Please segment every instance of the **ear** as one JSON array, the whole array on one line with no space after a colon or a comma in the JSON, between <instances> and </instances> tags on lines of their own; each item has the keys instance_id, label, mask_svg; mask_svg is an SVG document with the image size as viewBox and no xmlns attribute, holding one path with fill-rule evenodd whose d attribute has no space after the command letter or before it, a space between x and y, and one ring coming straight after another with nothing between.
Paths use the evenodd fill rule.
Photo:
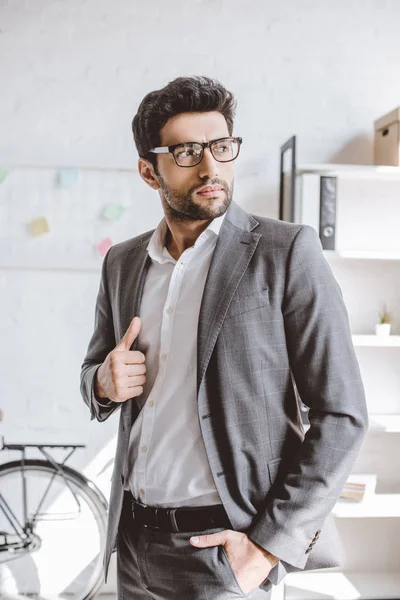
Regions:
<instances>
[{"instance_id":1,"label":"ear","mask_svg":"<svg viewBox=\"0 0 400 600\"><path fill-rule=\"evenodd\" d=\"M157 176L154 171L154 166L147 160L139 157L138 164L138 169L139 173L142 178L152 189L157 190L161 188L158 182Z\"/></svg>"}]
</instances>

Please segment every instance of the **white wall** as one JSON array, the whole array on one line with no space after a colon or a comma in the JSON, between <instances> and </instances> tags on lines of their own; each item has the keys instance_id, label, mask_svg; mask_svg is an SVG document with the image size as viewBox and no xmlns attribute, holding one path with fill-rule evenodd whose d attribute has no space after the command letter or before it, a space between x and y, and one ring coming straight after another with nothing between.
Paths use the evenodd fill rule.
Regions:
<instances>
[{"instance_id":1,"label":"white wall","mask_svg":"<svg viewBox=\"0 0 400 600\"><path fill-rule=\"evenodd\" d=\"M400 51L399 40L400 2L396 0L279 0L255 0L243 3L237 0L209 0L136 2L125 0L37 0L33 2L0 3L0 165L69 165L111 168L134 167L137 159L129 124L143 95L180 75L204 74L217 77L238 96L238 106L235 133L245 138L237 167L236 200L245 208L261 215L277 217L278 147L294 133L298 134L300 162L372 162L373 120L400 104ZM0 272L0 296L2 300L1 341L1 407L6 415L0 431L8 440L85 442L89 448L76 457L75 464L85 468L115 435L115 418L102 425L91 422L79 394L79 369L93 328L93 308L99 280L99 271L69 271L19 270L2 268ZM130 215L135 232L146 207L144 202L142 210ZM11 207L24 217L29 205L29 193L25 202ZM159 201L155 194L153 210Z\"/></svg>"}]
</instances>

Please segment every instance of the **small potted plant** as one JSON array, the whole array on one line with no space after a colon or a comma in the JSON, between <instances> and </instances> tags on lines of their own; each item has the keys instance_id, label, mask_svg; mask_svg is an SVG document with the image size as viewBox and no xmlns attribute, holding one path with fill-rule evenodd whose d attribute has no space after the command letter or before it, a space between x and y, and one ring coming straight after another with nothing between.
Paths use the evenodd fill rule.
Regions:
<instances>
[{"instance_id":1,"label":"small potted plant","mask_svg":"<svg viewBox=\"0 0 400 600\"><path fill-rule=\"evenodd\" d=\"M391 315L387 310L384 304L382 309L379 313L379 322L375 326L376 335L381 336L386 336L390 335L391 325Z\"/></svg>"}]
</instances>

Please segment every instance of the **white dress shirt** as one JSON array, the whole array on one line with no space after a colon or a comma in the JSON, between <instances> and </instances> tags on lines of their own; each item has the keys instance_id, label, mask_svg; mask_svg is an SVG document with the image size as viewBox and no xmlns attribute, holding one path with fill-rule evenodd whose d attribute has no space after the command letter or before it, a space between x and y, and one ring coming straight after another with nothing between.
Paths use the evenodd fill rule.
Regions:
<instances>
[{"instance_id":1,"label":"white dress shirt","mask_svg":"<svg viewBox=\"0 0 400 600\"><path fill-rule=\"evenodd\" d=\"M197 407L197 332L199 313L205 282L221 225L226 213L220 217L215 218L196 240L195 244L184 251L177 261L173 258L165 247L167 224L164 217L154 232L147 246L147 250L152 260L145 281L140 311L141 325L137 348L146 355L146 380L142 394L135 399L141 411L132 427L130 434L127 468L126 486L137 500L151 506L168 507L212 505L221 503L210 469L200 428Z\"/></svg>"}]
</instances>

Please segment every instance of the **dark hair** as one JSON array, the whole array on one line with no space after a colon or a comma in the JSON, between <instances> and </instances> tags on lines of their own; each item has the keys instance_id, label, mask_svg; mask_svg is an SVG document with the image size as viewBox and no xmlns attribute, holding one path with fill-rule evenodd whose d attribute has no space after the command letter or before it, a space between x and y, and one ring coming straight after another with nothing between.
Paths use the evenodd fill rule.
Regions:
<instances>
[{"instance_id":1,"label":"dark hair","mask_svg":"<svg viewBox=\"0 0 400 600\"><path fill-rule=\"evenodd\" d=\"M161 146L161 130L170 118L182 113L217 111L224 116L228 127L229 135L232 135L236 103L234 95L215 79L203 76L195 76L193 77L179 77L169 83L162 89L150 92L144 97L132 122L132 129L135 143L139 156L148 160L153 164L157 173L157 155L148 151L154 147Z\"/></svg>"}]
</instances>

